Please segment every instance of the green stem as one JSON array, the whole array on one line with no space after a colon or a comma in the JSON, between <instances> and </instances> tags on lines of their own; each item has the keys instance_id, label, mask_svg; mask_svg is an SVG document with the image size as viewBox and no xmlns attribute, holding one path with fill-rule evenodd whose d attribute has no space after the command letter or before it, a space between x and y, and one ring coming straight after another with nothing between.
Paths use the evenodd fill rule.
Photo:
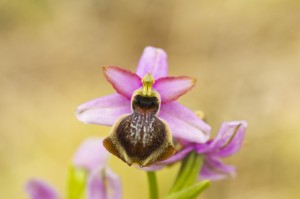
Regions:
<instances>
[{"instance_id":1,"label":"green stem","mask_svg":"<svg viewBox=\"0 0 300 199\"><path fill-rule=\"evenodd\" d=\"M192 169L194 165L196 156L196 153L192 152L183 160L179 171L175 181L170 191L170 193L173 193L178 191L182 188L188 177L189 176Z\"/></svg>"},{"instance_id":2,"label":"green stem","mask_svg":"<svg viewBox=\"0 0 300 199\"><path fill-rule=\"evenodd\" d=\"M147 172L147 173L149 188L150 199L157 199L159 198L158 193L158 188L156 176L156 173L152 171L151 171Z\"/></svg>"}]
</instances>

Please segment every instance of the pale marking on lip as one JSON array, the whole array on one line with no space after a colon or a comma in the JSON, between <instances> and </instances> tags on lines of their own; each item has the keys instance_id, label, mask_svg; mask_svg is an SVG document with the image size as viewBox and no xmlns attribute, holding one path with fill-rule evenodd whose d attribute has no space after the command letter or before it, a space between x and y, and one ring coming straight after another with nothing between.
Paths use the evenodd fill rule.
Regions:
<instances>
[{"instance_id":1,"label":"pale marking on lip","mask_svg":"<svg viewBox=\"0 0 300 199\"><path fill-rule=\"evenodd\" d=\"M129 141L134 145L135 145L139 143L142 143L144 147L145 147L147 143L151 142L152 140L151 132L155 131L154 130L153 124L155 120L155 115L150 115L148 114L144 115L140 115L136 113L135 112L132 116L132 121L130 125L130 137L133 138ZM143 134L141 133L143 130Z\"/></svg>"}]
</instances>

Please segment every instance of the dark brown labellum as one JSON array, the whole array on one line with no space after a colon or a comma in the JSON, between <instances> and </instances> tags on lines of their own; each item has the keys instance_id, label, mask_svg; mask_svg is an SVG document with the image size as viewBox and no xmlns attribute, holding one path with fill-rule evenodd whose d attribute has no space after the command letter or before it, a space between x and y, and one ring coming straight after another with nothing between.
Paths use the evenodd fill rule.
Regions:
<instances>
[{"instance_id":1,"label":"dark brown labellum","mask_svg":"<svg viewBox=\"0 0 300 199\"><path fill-rule=\"evenodd\" d=\"M133 113L131 114L121 116L112 128L112 132L103 142L106 149L113 154L118 157L129 165L136 163L141 167L148 166L156 162L164 160L172 156L175 152L174 145L173 147L172 139L168 124L157 116L160 106L160 102L159 95L157 94L149 96L144 96L139 92L132 97L132 107Z\"/></svg>"}]
</instances>

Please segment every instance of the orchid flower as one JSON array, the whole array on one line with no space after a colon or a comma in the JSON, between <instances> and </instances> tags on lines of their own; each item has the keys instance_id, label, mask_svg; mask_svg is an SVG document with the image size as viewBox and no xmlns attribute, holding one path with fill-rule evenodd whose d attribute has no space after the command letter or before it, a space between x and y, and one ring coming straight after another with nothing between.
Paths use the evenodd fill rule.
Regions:
<instances>
[{"instance_id":1,"label":"orchid flower","mask_svg":"<svg viewBox=\"0 0 300 199\"><path fill-rule=\"evenodd\" d=\"M241 148L244 137L246 131L247 123L244 121L233 121L223 123L216 137L208 142L203 144L187 143L182 150L178 151L174 156L169 159L155 164L145 169L145 170L152 171L161 169L166 166L180 161L186 157L190 152L194 151L204 156L204 160L202 168L199 174L202 179L206 179L215 180L222 179L228 176L235 176L235 168L232 166L224 164L221 159L232 155L238 152Z\"/></svg>"},{"instance_id":2,"label":"orchid flower","mask_svg":"<svg viewBox=\"0 0 300 199\"><path fill-rule=\"evenodd\" d=\"M115 66L108 66L103 68L103 71L106 78L112 85L117 93L92 100L81 105L77 109L77 118L81 121L85 123L111 126L123 115L131 113L131 99L134 91L142 87L142 79L145 75L150 74L154 77L153 88L159 93L161 100L161 105L158 116L167 122L171 129L172 135L176 138L197 143L205 143L209 137L211 128L190 110L176 101L181 96L190 90L195 84L195 79L184 76L174 77L168 76L168 66L166 53L161 49L150 47L146 47L141 57L135 74L129 71Z\"/></svg>"},{"instance_id":3,"label":"orchid flower","mask_svg":"<svg viewBox=\"0 0 300 199\"><path fill-rule=\"evenodd\" d=\"M86 187L87 191L87 199L121 199L122 193L121 183L119 178L107 165L109 154L105 149L102 144L103 139L99 138L89 138L84 141L79 147L77 151L74 156L73 161L74 169L69 170L71 171L69 182L69 186L72 186L70 191L74 193L68 193L68 198L76 199L80 197L82 193L82 189ZM41 180L33 179L28 181L26 185L26 190L28 194L31 199L58 199L60 198L57 192L49 185ZM85 185L82 188L81 185Z\"/></svg>"}]
</instances>

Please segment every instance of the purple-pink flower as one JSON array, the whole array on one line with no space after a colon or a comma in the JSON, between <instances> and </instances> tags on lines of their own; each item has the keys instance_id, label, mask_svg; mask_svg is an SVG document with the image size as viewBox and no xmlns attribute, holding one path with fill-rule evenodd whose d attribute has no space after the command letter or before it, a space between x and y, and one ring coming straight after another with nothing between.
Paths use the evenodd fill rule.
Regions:
<instances>
[{"instance_id":1,"label":"purple-pink flower","mask_svg":"<svg viewBox=\"0 0 300 199\"><path fill-rule=\"evenodd\" d=\"M203 165L199 174L202 179L206 179L215 180L222 179L226 177L235 175L235 167L223 163L221 159L232 155L238 152L241 148L247 127L247 123L244 121L233 121L231 122L224 122L221 127L216 137L203 144L195 143L186 143L183 149L179 151L174 156L169 159L155 164L145 169L146 170L158 170L166 166L180 161L188 155L192 150L204 156L204 160Z\"/></svg>"},{"instance_id":2,"label":"purple-pink flower","mask_svg":"<svg viewBox=\"0 0 300 199\"><path fill-rule=\"evenodd\" d=\"M82 169L86 171L87 175L87 187L86 185L88 199L122 199L122 191L121 182L119 176L114 173L107 165L109 154L105 149L102 144L103 139L99 138L88 138L80 145L77 151L74 156L73 160L73 164L76 169ZM26 191L30 199L60 199L59 195L50 185L43 181L38 179L32 179L27 182L26 187Z\"/></svg>"},{"instance_id":3,"label":"purple-pink flower","mask_svg":"<svg viewBox=\"0 0 300 199\"><path fill-rule=\"evenodd\" d=\"M131 113L131 98L134 91L142 87L141 78L146 74L151 73L155 80L153 87L160 95L161 99L161 106L159 114L159 117L165 120L170 126L172 134L176 138L195 143L205 143L209 137L211 128L190 110L176 101L179 97L183 95L191 89L195 83L195 79L186 76L174 77L168 76L167 54L161 49L150 47L146 47L137 67L136 73L114 66L108 66L103 68L103 71L106 78L112 85L117 93L92 100L81 105L77 109L77 118L81 121L86 123L112 126L117 120L121 116L125 114Z\"/></svg>"},{"instance_id":4,"label":"purple-pink flower","mask_svg":"<svg viewBox=\"0 0 300 199\"><path fill-rule=\"evenodd\" d=\"M75 167L86 169L87 171L91 172L99 167L104 168L107 164L109 156L109 154L103 146L102 143L103 139L101 138L88 138L82 142L75 153L73 159L73 163Z\"/></svg>"},{"instance_id":5,"label":"purple-pink flower","mask_svg":"<svg viewBox=\"0 0 300 199\"><path fill-rule=\"evenodd\" d=\"M99 168L93 171L90 175L88 180L87 191L87 198L90 199L122 199L121 182L118 175L113 172L110 168L104 167L106 168Z\"/></svg>"},{"instance_id":6,"label":"purple-pink flower","mask_svg":"<svg viewBox=\"0 0 300 199\"><path fill-rule=\"evenodd\" d=\"M121 199L122 194L122 190L121 183L119 176L114 173L111 169L107 167L107 163L109 154L103 146L102 144L103 138L89 138L82 143L78 149L74 156L73 162L75 167L86 169L89 173L88 177L87 190L87 199Z\"/></svg>"}]
</instances>

